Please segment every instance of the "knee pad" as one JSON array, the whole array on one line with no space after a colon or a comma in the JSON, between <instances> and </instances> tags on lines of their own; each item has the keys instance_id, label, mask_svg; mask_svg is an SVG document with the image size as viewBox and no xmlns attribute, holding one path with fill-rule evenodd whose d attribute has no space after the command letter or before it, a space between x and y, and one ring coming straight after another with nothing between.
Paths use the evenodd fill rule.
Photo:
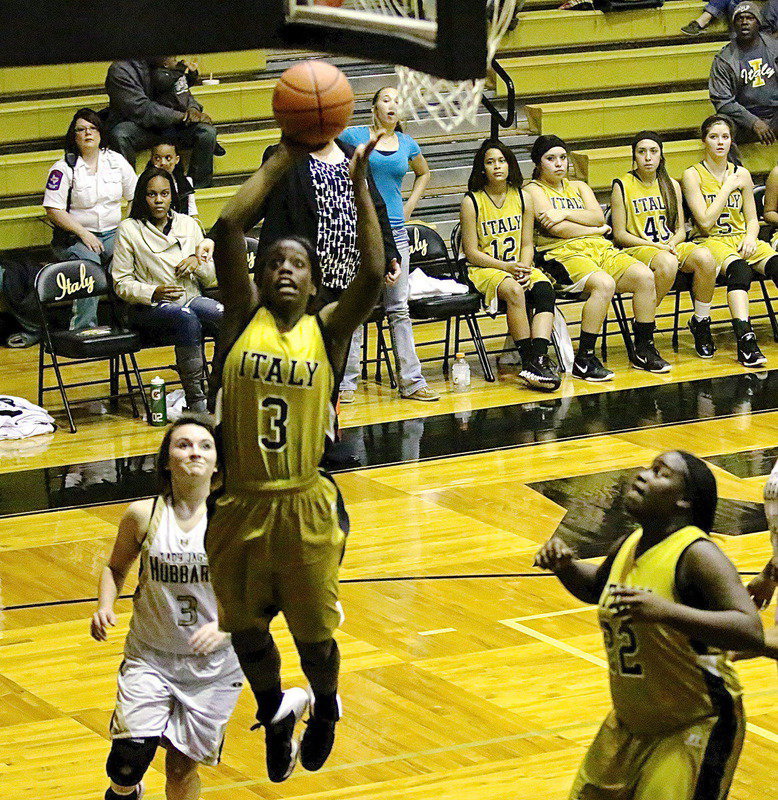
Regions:
<instances>
[{"instance_id":1,"label":"knee pad","mask_svg":"<svg viewBox=\"0 0 778 800\"><path fill-rule=\"evenodd\" d=\"M129 787L137 785L143 777L152 761L160 741L160 737L144 737L138 738L114 739L106 764L106 771L109 778L115 783L121 786Z\"/></svg>"},{"instance_id":2,"label":"knee pad","mask_svg":"<svg viewBox=\"0 0 778 800\"><path fill-rule=\"evenodd\" d=\"M244 631L233 632L231 636L232 645L241 662L245 661L249 663L262 661L274 647L274 641L269 631L260 629L252 629Z\"/></svg>"},{"instance_id":3,"label":"knee pad","mask_svg":"<svg viewBox=\"0 0 778 800\"><path fill-rule=\"evenodd\" d=\"M773 256L766 262L765 269L765 275L767 278L773 280L778 286L778 256Z\"/></svg>"},{"instance_id":4,"label":"knee pad","mask_svg":"<svg viewBox=\"0 0 778 800\"><path fill-rule=\"evenodd\" d=\"M544 281L538 281L530 290L528 294L528 298L535 313L554 312L555 296L554 290L550 282Z\"/></svg>"},{"instance_id":5,"label":"knee pad","mask_svg":"<svg viewBox=\"0 0 778 800\"><path fill-rule=\"evenodd\" d=\"M332 657L334 652L338 652L338 647L336 641L332 638L323 641L314 643L306 642L301 642L295 638L295 644L302 662L312 663L316 664L328 661Z\"/></svg>"},{"instance_id":6,"label":"knee pad","mask_svg":"<svg viewBox=\"0 0 778 800\"><path fill-rule=\"evenodd\" d=\"M726 271L726 284L728 292L739 290L748 292L750 288L752 277L752 271L748 264L742 259L737 259L729 264Z\"/></svg>"}]
</instances>

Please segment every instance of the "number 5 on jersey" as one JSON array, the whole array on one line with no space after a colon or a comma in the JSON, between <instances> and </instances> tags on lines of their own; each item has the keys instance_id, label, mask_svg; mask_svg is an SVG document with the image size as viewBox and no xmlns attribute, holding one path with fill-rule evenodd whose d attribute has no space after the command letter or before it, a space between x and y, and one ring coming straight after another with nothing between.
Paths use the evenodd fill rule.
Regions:
<instances>
[{"instance_id":1,"label":"number 5 on jersey","mask_svg":"<svg viewBox=\"0 0 778 800\"><path fill-rule=\"evenodd\" d=\"M267 435L259 436L259 444L262 449L274 452L282 451L287 445L287 435L288 403L281 397L269 396L264 398L260 404L260 414L263 419L267 418L268 422L266 429Z\"/></svg>"}]
</instances>

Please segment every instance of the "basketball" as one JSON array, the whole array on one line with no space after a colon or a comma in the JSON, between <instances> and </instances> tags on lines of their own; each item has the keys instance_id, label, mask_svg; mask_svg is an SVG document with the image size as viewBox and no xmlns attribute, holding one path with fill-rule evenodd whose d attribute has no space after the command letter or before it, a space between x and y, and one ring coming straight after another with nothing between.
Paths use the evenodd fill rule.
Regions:
<instances>
[{"instance_id":1,"label":"basketball","mask_svg":"<svg viewBox=\"0 0 778 800\"><path fill-rule=\"evenodd\" d=\"M275 87L272 102L274 116L285 135L308 146L326 143L343 131L350 121L354 105L354 95L346 76L335 66L320 60L306 60L291 67L282 74Z\"/></svg>"}]
</instances>

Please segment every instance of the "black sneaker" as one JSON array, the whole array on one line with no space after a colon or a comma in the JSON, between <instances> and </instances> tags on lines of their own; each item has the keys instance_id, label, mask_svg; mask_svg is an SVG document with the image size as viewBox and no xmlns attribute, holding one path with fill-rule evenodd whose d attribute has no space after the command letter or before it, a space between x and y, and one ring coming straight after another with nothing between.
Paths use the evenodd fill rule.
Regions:
<instances>
[{"instance_id":1,"label":"black sneaker","mask_svg":"<svg viewBox=\"0 0 778 800\"><path fill-rule=\"evenodd\" d=\"M578 353L574 360L572 371L572 376L591 382L605 382L613 379L614 373L603 365L594 353Z\"/></svg>"},{"instance_id":2,"label":"black sneaker","mask_svg":"<svg viewBox=\"0 0 778 800\"><path fill-rule=\"evenodd\" d=\"M757 342L755 335L751 330L738 339L737 344L737 359L743 366L750 367L757 367L762 365L766 362L766 358L759 348Z\"/></svg>"},{"instance_id":3,"label":"black sneaker","mask_svg":"<svg viewBox=\"0 0 778 800\"><path fill-rule=\"evenodd\" d=\"M338 694L337 699L337 717L333 719L317 715L312 693L310 697L311 714L306 723L307 727L302 737L300 749L300 758L302 766L309 771L317 771L323 766L332 751L335 735L335 726L342 714L342 704Z\"/></svg>"},{"instance_id":4,"label":"black sneaker","mask_svg":"<svg viewBox=\"0 0 778 800\"><path fill-rule=\"evenodd\" d=\"M704 32L704 28L695 20L686 25L681 28L681 32L688 36L693 37L699 36Z\"/></svg>"},{"instance_id":5,"label":"black sneaker","mask_svg":"<svg viewBox=\"0 0 778 800\"><path fill-rule=\"evenodd\" d=\"M688 326L693 336L696 353L702 358L710 358L714 355L716 348L711 335L711 318L707 317L700 319L693 315L689 320Z\"/></svg>"},{"instance_id":6,"label":"black sneaker","mask_svg":"<svg viewBox=\"0 0 778 800\"><path fill-rule=\"evenodd\" d=\"M658 352L651 339L648 342L635 346L633 357L631 361L633 367L657 374L665 373L670 371L670 364L663 359Z\"/></svg>"},{"instance_id":7,"label":"black sneaker","mask_svg":"<svg viewBox=\"0 0 778 800\"><path fill-rule=\"evenodd\" d=\"M273 782L281 782L287 779L292 772L296 763L299 749L299 744L293 737L295 725L304 713L308 706L308 693L300 687L295 687L284 692L281 705L273 719L266 727L265 735L266 749L266 763L269 780Z\"/></svg>"},{"instance_id":8,"label":"black sneaker","mask_svg":"<svg viewBox=\"0 0 778 800\"><path fill-rule=\"evenodd\" d=\"M521 371L520 376L530 387L544 391L555 391L561 384L561 380L556 369L547 355L542 355L528 361Z\"/></svg>"}]
</instances>

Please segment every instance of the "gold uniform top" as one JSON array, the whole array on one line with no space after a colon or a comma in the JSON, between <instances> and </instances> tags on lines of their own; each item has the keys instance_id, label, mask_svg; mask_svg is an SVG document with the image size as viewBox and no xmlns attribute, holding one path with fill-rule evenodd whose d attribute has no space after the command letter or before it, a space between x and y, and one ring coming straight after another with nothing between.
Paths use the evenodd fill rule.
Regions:
<instances>
[{"instance_id":1,"label":"gold uniform top","mask_svg":"<svg viewBox=\"0 0 778 800\"><path fill-rule=\"evenodd\" d=\"M708 233L699 229L695 223L692 232L692 238L699 239L710 237L741 234L746 235L746 224L743 209L743 198L741 190L735 190L729 196L725 207ZM701 161L691 167L698 172L700 180L700 188L706 203L706 208L710 206L721 189L723 182L719 181L707 168ZM725 178L734 173L737 168L728 161L726 169Z\"/></svg>"},{"instance_id":2,"label":"gold uniform top","mask_svg":"<svg viewBox=\"0 0 778 800\"><path fill-rule=\"evenodd\" d=\"M618 184L621 188L624 200L626 215L626 231L635 236L647 239L657 244L667 244L675 232L669 228L666 206L660 190L659 182L655 179L651 185L647 187L634 173L630 172L620 178L614 180L614 185Z\"/></svg>"},{"instance_id":3,"label":"gold uniform top","mask_svg":"<svg viewBox=\"0 0 778 800\"><path fill-rule=\"evenodd\" d=\"M585 210L585 205L577 187L573 185L569 179L564 177L561 190L557 190L538 180L534 180L530 183L542 190L549 200L553 209L574 209ZM580 239L602 238L598 233L590 236L576 237L569 239L554 237L536 221L535 226L535 246L540 251L548 251L563 244Z\"/></svg>"},{"instance_id":4,"label":"gold uniform top","mask_svg":"<svg viewBox=\"0 0 778 800\"><path fill-rule=\"evenodd\" d=\"M332 402L335 385L335 376L329 360L318 318L307 314L289 332L280 332L269 309L260 307L229 351L223 369L221 407L221 432L225 470L225 491L229 494L245 491L273 491L305 487L316 479L327 435L332 433L334 425L334 408Z\"/></svg>"},{"instance_id":5,"label":"gold uniform top","mask_svg":"<svg viewBox=\"0 0 778 800\"><path fill-rule=\"evenodd\" d=\"M687 526L670 535L635 559L635 551L643 534L641 528L629 536L618 551L599 601L598 614L608 656L610 686L616 718L634 735L666 734L718 713L716 695L724 691L737 698L742 691L737 676L725 654L693 641L686 635L666 625L644 622L622 622L611 610L611 589L615 584L647 589L670 601L681 602L675 580L677 565L684 551L695 541L708 538L702 530L693 526Z\"/></svg>"},{"instance_id":6,"label":"gold uniform top","mask_svg":"<svg viewBox=\"0 0 778 800\"><path fill-rule=\"evenodd\" d=\"M504 261L518 261L520 256L524 205L523 195L520 189L509 186L502 206L497 207L486 191L467 192L475 205L478 249L496 259Z\"/></svg>"}]
</instances>

